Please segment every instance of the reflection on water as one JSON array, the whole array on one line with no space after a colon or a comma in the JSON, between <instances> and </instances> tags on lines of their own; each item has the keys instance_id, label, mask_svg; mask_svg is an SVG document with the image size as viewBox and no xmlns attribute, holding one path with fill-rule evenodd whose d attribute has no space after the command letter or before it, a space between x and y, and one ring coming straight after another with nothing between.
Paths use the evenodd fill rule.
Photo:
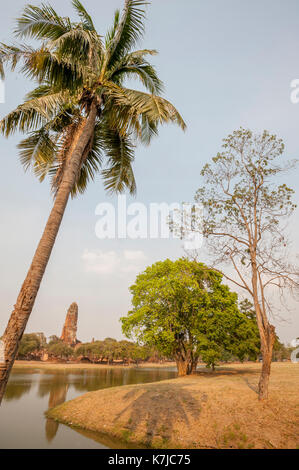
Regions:
<instances>
[{"instance_id":1,"label":"reflection on water","mask_svg":"<svg viewBox=\"0 0 299 470\"><path fill-rule=\"evenodd\" d=\"M53 408L65 402L69 386L69 383L64 383L60 384L53 384L53 388L50 390L48 406L49 409ZM59 423L51 419L46 419L46 424L45 428L46 432L46 437L49 443L53 440L57 433L59 425Z\"/></svg>"},{"instance_id":2,"label":"reflection on water","mask_svg":"<svg viewBox=\"0 0 299 470\"><path fill-rule=\"evenodd\" d=\"M23 395L30 392L31 386L31 382L27 383L23 382L24 383L14 383L10 382L7 386L6 392L5 396L4 401L11 401L20 399Z\"/></svg>"},{"instance_id":3,"label":"reflection on water","mask_svg":"<svg viewBox=\"0 0 299 470\"><path fill-rule=\"evenodd\" d=\"M0 412L0 448L90 448L119 447L119 443L111 441L94 433L81 432L75 431L50 419L46 419L44 415L45 411L86 392L114 386L153 382L176 377L176 371L172 369L128 368L112 368L102 369L96 366L94 368L82 369L68 369L64 370L29 368L15 369L11 376Z\"/></svg>"}]
</instances>

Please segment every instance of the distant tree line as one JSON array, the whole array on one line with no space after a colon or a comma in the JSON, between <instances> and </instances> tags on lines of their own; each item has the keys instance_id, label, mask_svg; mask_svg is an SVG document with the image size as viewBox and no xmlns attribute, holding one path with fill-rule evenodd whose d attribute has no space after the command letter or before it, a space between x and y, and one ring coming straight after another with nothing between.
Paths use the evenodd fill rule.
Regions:
<instances>
[{"instance_id":1,"label":"distant tree line","mask_svg":"<svg viewBox=\"0 0 299 470\"><path fill-rule=\"evenodd\" d=\"M168 358L159 353L155 348L140 345L126 340L118 341L112 338L107 338L101 341L94 341L90 343L82 343L72 348L55 335L51 336L47 344L42 344L42 342L37 334L25 334L21 341L18 355L18 359L29 360L40 360L44 354L48 354L48 360L75 361L87 361L93 363L103 363L112 364L116 362L120 362L129 364L133 363L138 364L143 361L159 362L167 360Z\"/></svg>"},{"instance_id":2,"label":"distant tree line","mask_svg":"<svg viewBox=\"0 0 299 470\"><path fill-rule=\"evenodd\" d=\"M82 356L92 362L113 364L116 361L130 364L131 363L139 364L140 362L145 361L154 360L155 362L165 360L167 358L158 353L151 348L132 342L126 340L118 341L112 338L107 338L103 341L95 341L91 343L82 344L76 348L76 356L78 357Z\"/></svg>"},{"instance_id":3,"label":"distant tree line","mask_svg":"<svg viewBox=\"0 0 299 470\"><path fill-rule=\"evenodd\" d=\"M41 360L44 354L48 354L48 361L75 361L107 364L112 365L116 363L129 364L138 364L142 362L156 362L175 361L175 356L170 354L162 354L155 346L146 346L126 340L118 341L112 338L107 338L101 341L95 341L88 343L82 343L74 348L64 343L55 335L51 336L47 344L43 344L40 338L37 334L24 334L20 344L18 360ZM282 344L277 336L276 338L273 350L272 361L279 361L290 360L290 355L295 348ZM217 352L217 363L224 363L240 361L240 355L238 351L232 352L219 345ZM215 363L211 362L211 355L215 358L216 352L208 349L208 353L200 355L198 360L204 363L208 366L216 365L216 357ZM241 361L254 360L258 360L259 356L257 352L249 354L248 352L241 357ZM250 316L250 304L246 302L242 303L242 310L247 311L247 315Z\"/></svg>"}]
</instances>

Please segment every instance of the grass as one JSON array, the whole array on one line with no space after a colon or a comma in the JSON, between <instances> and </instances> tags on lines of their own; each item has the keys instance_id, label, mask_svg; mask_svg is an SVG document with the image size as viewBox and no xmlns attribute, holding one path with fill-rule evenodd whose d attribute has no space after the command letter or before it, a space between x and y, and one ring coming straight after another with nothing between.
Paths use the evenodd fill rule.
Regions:
<instances>
[{"instance_id":1,"label":"grass","mask_svg":"<svg viewBox=\"0 0 299 470\"><path fill-rule=\"evenodd\" d=\"M48 416L61 422L87 430L101 433L127 443L156 448L233 448L237 449L266 448L298 448L299 442L299 365L290 363L273 363L272 370L269 401L259 402L257 396L257 386L260 369L260 364L248 364L223 367L214 373L204 370L198 371L197 375L155 383L124 386L88 393L49 411Z\"/></svg>"}]
</instances>

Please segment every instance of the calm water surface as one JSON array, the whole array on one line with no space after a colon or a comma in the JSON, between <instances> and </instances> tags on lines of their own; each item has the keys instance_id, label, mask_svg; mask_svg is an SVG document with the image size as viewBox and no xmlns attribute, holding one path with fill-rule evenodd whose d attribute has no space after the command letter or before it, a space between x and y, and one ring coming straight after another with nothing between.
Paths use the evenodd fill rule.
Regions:
<instances>
[{"instance_id":1,"label":"calm water surface","mask_svg":"<svg viewBox=\"0 0 299 470\"><path fill-rule=\"evenodd\" d=\"M49 409L86 392L115 386L142 383L146 383L174 378L177 374L174 368L163 369L145 368L125 369L116 368L102 369L96 367L83 370L83 369L62 370L31 368L16 368L11 375L4 400L0 409L0 448L4 449L13 448L80 448L84 449L103 448L119 448L123 446L118 442L110 440L99 434L79 431L45 418L44 413Z\"/></svg>"}]
</instances>

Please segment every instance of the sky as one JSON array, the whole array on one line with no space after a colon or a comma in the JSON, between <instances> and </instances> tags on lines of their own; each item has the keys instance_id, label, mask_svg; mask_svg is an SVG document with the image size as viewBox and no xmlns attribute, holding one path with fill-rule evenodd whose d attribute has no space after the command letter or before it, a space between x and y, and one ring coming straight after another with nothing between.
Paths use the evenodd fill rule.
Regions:
<instances>
[{"instance_id":1,"label":"sky","mask_svg":"<svg viewBox=\"0 0 299 470\"><path fill-rule=\"evenodd\" d=\"M202 166L220 151L222 139L241 126L257 132L267 129L285 140L285 159L299 157L299 104L291 103L291 81L299 77L299 0L169 0L153 0L147 9L146 33L141 48L157 49L160 53L153 60L165 85L165 97L175 104L188 125L186 133L173 126L164 126L150 147L138 147L134 167L138 190L135 198L127 197L127 203L137 202L145 204L156 203L191 202L197 189L202 183L200 173ZM79 309L78 338L83 341L108 337L122 338L120 318L130 310L129 286L133 283L137 273L153 262L167 258L176 259L183 255L182 243L178 240L159 239L153 240L134 240L126 239L102 240L97 237L95 228L99 218L95 209L102 203L118 204L116 198L105 194L100 175L84 195L70 202L26 331L60 335L67 309L72 302L78 302ZM0 276L1 284L0 307L0 334L3 332L25 276L52 205L48 182L40 184L30 172L25 174L18 158L17 144L22 136L16 134L7 140L1 137L1 163L0 208L1 225ZM92 16L99 33L104 34L112 23L114 10L123 6L123 0L85 0L84 5ZM5 103L0 104L0 118L20 103L33 84L16 72L7 74L6 83ZM282 340L287 343L299 335L299 306L293 299L288 299L289 310L283 310L273 321ZM24 6L24 0L11 0L2 8L0 20L0 41L7 43L14 41L13 34L14 21ZM51 4L60 14L74 17L70 1L52 0ZM295 201L299 199L298 183L299 169L295 169L283 180L296 190ZM293 218L290 227L295 251L299 252L298 219L297 213Z\"/></svg>"}]
</instances>

